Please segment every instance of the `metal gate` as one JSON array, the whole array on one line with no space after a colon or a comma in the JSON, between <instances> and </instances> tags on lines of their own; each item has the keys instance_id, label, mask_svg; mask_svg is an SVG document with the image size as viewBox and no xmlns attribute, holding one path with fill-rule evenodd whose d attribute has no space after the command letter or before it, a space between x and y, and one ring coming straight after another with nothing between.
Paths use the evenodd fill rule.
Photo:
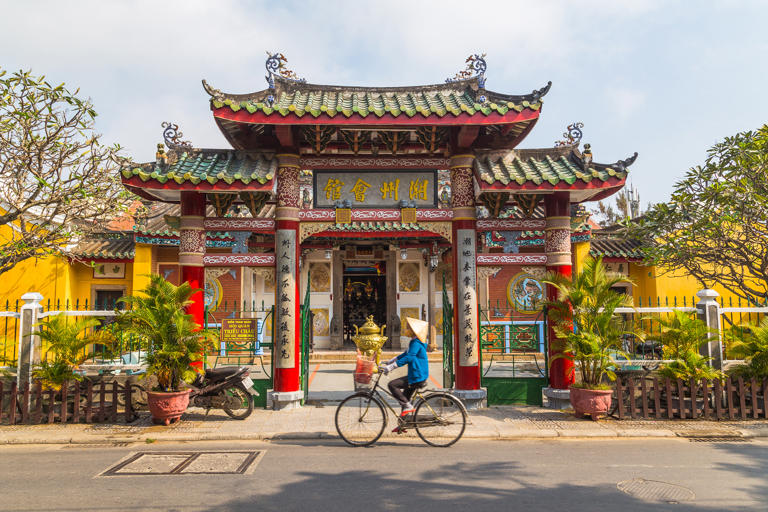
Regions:
<instances>
[{"instance_id":1,"label":"metal gate","mask_svg":"<svg viewBox=\"0 0 768 512\"><path fill-rule=\"evenodd\" d=\"M309 372L309 361L311 344L312 328L312 315L310 305L310 276L307 272L307 288L304 299L300 309L301 340L300 351L300 388L303 393L303 397L302 404L308 400Z\"/></svg>"},{"instance_id":2,"label":"metal gate","mask_svg":"<svg viewBox=\"0 0 768 512\"><path fill-rule=\"evenodd\" d=\"M542 405L542 388L546 387L548 382L547 339L547 314L544 308L529 320L520 320L511 309L497 307L480 308L481 385L487 389L488 405Z\"/></svg>"},{"instance_id":3,"label":"metal gate","mask_svg":"<svg viewBox=\"0 0 768 512\"><path fill-rule=\"evenodd\" d=\"M206 366L218 367L223 366L248 366L252 367L251 376L254 382L254 389L260 394L254 397L254 406L259 407L267 407L268 390L273 389L274 363L272 356L269 362L265 364L265 348L271 354L275 332L274 311L274 306L267 307L245 302L241 303L222 303L214 310L205 309L204 325L206 329L216 330L220 329L222 320L229 318L256 318L256 338L241 342L220 342L213 353L205 355L205 362ZM271 325L271 331L267 333L267 327ZM269 341L265 338L269 333Z\"/></svg>"},{"instance_id":4,"label":"metal gate","mask_svg":"<svg viewBox=\"0 0 768 512\"><path fill-rule=\"evenodd\" d=\"M447 389L453 388L454 384L453 361L453 330L452 326L453 316L453 309L446 289L445 276L443 274L442 306L443 322L442 334L443 354L443 387Z\"/></svg>"}]
</instances>

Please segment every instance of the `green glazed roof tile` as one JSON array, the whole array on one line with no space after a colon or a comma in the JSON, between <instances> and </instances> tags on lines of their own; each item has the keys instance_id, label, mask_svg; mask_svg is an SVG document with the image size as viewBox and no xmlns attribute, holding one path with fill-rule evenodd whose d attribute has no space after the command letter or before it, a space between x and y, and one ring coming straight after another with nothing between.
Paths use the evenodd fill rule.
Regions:
<instances>
[{"instance_id":1,"label":"green glazed roof tile","mask_svg":"<svg viewBox=\"0 0 768 512\"><path fill-rule=\"evenodd\" d=\"M81 259L112 259L116 260L133 259L135 243L132 235L125 235L121 233L105 234L101 235L96 235L83 240L71 250L72 254Z\"/></svg>"},{"instance_id":2,"label":"green glazed roof tile","mask_svg":"<svg viewBox=\"0 0 768 512\"><path fill-rule=\"evenodd\" d=\"M357 232L360 231L424 231L425 228L416 223L412 224L408 223L404 224L399 222L377 221L356 221L351 223L341 224L335 224L329 227L327 231Z\"/></svg>"},{"instance_id":3,"label":"green glazed roof tile","mask_svg":"<svg viewBox=\"0 0 768 512\"><path fill-rule=\"evenodd\" d=\"M185 148L169 150L166 163L154 162L122 169L122 176L127 179L137 177L145 182L152 180L162 183L172 180L179 185L188 182L195 185L203 181L214 184L220 181L229 184L240 182L246 185L254 182L262 185L272 180L277 170L277 159L270 155L234 150L216 150Z\"/></svg>"},{"instance_id":4,"label":"green glazed roof tile","mask_svg":"<svg viewBox=\"0 0 768 512\"><path fill-rule=\"evenodd\" d=\"M578 182L588 183L595 179L606 181L611 178L625 179L628 174L627 167L634 161L634 157L611 165L592 163L585 164L580 155L573 149L569 147L538 150L517 150L477 152L475 162L475 171L480 181L491 185L499 183L505 186L515 183L521 186L527 183L538 185L546 183L555 186L562 182L572 186Z\"/></svg>"},{"instance_id":5,"label":"green glazed roof tile","mask_svg":"<svg viewBox=\"0 0 768 512\"><path fill-rule=\"evenodd\" d=\"M235 112L244 109L251 114L260 111L267 115L294 116L301 117L307 114L317 117L323 113L333 116L336 112L348 118L356 114L364 118L370 116L383 116L386 112L396 117L401 116L443 117L449 115L457 116L464 112L486 116L493 113L506 114L510 109L519 112L527 108L536 111L541 108L541 97L547 93L551 84L528 95L511 96L481 89L476 78L450 83L425 86L380 88L330 86L292 82L275 77L275 88L244 95L225 94L204 83L205 90L211 95L211 103L217 109L226 106Z\"/></svg>"},{"instance_id":6,"label":"green glazed roof tile","mask_svg":"<svg viewBox=\"0 0 768 512\"><path fill-rule=\"evenodd\" d=\"M634 259L644 259L641 242L637 240L627 239L602 237L598 235L590 242L590 255L594 257L600 257L598 256L608 257Z\"/></svg>"}]
</instances>

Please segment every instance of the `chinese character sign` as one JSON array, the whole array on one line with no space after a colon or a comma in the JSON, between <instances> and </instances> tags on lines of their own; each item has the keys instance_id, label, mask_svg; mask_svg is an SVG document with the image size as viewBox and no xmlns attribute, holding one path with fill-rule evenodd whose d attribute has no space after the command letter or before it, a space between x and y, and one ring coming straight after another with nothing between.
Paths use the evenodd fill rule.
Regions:
<instances>
[{"instance_id":1,"label":"chinese character sign","mask_svg":"<svg viewBox=\"0 0 768 512\"><path fill-rule=\"evenodd\" d=\"M280 368L295 368L295 358L296 334L295 330L296 322L296 276L296 230L279 229L277 233L275 250L276 256L276 338L274 342L274 349L275 367Z\"/></svg>"},{"instance_id":2,"label":"chinese character sign","mask_svg":"<svg viewBox=\"0 0 768 512\"><path fill-rule=\"evenodd\" d=\"M461 366L476 366L478 362L478 330L476 278L476 235L474 230L464 229L458 229L455 248L458 252L457 285L457 299L458 324L456 328L459 338L459 362Z\"/></svg>"},{"instance_id":3,"label":"chinese character sign","mask_svg":"<svg viewBox=\"0 0 768 512\"><path fill-rule=\"evenodd\" d=\"M314 207L333 207L337 201L349 200L353 207L397 207L400 200L416 203L416 207L429 208L436 206L436 188L437 172L433 170L419 171L388 170L379 171L314 170L313 174L314 178Z\"/></svg>"}]
</instances>

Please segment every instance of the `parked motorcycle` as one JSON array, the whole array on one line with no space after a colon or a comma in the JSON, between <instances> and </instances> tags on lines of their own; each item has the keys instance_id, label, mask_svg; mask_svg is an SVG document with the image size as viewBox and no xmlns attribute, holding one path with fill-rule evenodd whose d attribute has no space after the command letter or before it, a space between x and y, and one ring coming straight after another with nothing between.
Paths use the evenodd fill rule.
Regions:
<instances>
[{"instance_id":1,"label":"parked motorcycle","mask_svg":"<svg viewBox=\"0 0 768 512\"><path fill-rule=\"evenodd\" d=\"M234 419L243 420L251 414L254 408L253 397L260 394L253 388L254 382L249 376L249 368L239 367L225 367L216 369L206 369L204 374L199 375L191 384L192 390L190 397L192 406L198 407L223 409L226 414Z\"/></svg>"}]
</instances>

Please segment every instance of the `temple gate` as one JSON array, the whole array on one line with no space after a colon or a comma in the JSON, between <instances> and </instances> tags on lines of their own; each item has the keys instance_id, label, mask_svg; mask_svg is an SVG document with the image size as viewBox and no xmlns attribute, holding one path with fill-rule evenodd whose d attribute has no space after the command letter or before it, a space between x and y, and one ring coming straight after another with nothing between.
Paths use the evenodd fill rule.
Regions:
<instances>
[{"instance_id":1,"label":"temple gate","mask_svg":"<svg viewBox=\"0 0 768 512\"><path fill-rule=\"evenodd\" d=\"M178 254L182 280L203 288L207 267L271 268L273 282L255 281L255 273L244 270L239 297L260 300L275 306L273 349L275 372L272 399L276 409L296 406L304 396L300 388L302 357L300 342L302 291L307 290L316 348L345 349L350 327L370 313L386 326L391 350L407 346L404 318L411 315L429 321L435 328L429 341L432 350L442 347L443 310L451 309L452 359L456 394L470 404L482 403L481 303L491 304L497 276L520 266L570 275L574 224L572 205L606 197L623 187L632 158L612 164L594 164L588 145L579 151L580 136L553 148L516 150L538 120L549 84L528 94L507 95L485 89L485 55L470 56L467 69L441 84L411 87L346 87L309 84L287 69L282 54L268 54L266 89L250 94L226 94L203 81L215 122L234 149L198 149L183 141L175 125L166 124L165 140L168 150L159 147L156 161L122 170L124 186L148 200L180 204ZM561 359L551 367L549 386L564 389L573 381L569 366ZM197 293L189 312L202 322L204 296ZM531 349L540 352L550 349L543 341ZM234 241L226 249L221 241Z\"/></svg>"}]
</instances>

